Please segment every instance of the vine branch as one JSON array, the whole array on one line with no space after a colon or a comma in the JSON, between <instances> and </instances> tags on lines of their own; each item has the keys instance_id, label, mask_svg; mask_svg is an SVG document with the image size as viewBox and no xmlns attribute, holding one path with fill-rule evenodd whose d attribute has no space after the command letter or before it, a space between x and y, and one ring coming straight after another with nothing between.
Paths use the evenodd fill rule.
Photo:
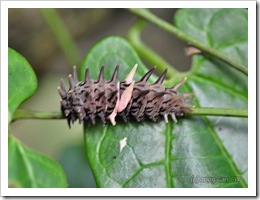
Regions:
<instances>
[{"instance_id":1,"label":"vine branch","mask_svg":"<svg viewBox=\"0 0 260 200\"><path fill-rule=\"evenodd\" d=\"M141 40L141 32L146 24L146 22L142 20L140 20L131 27L128 33L128 38L132 45L138 53L138 54L149 62L154 66L156 66L156 68L159 72L163 72L167 66L168 69L167 78L173 77L182 74L182 72L177 71L174 67L150 48ZM185 76L184 74L183 77Z\"/></svg>"},{"instance_id":2,"label":"vine branch","mask_svg":"<svg viewBox=\"0 0 260 200\"><path fill-rule=\"evenodd\" d=\"M159 18L148 10L149 9L141 9L132 8L128 9L134 14L146 20L147 21L152 23L174 35L180 39L190 44L207 53L227 63L232 67L242 72L247 75L248 71L247 67L240 63L235 60L234 60L227 56L223 53L209 46L204 44L200 41L183 32L175 27L169 23Z\"/></svg>"},{"instance_id":3,"label":"vine branch","mask_svg":"<svg viewBox=\"0 0 260 200\"><path fill-rule=\"evenodd\" d=\"M237 109L217 108L208 108L204 107L206 108L194 108L192 112L188 113L188 115L198 115L217 116L221 116L240 117L248 117L248 110L244 109ZM12 120L13 121L15 121L21 119L65 119L60 112L42 112L25 109L17 109L14 114Z\"/></svg>"},{"instance_id":4,"label":"vine branch","mask_svg":"<svg viewBox=\"0 0 260 200\"><path fill-rule=\"evenodd\" d=\"M64 118L61 113L62 112L42 112L36 111L25 109L18 109L14 112L13 116L12 121L15 121L19 119L64 119Z\"/></svg>"},{"instance_id":5,"label":"vine branch","mask_svg":"<svg viewBox=\"0 0 260 200\"><path fill-rule=\"evenodd\" d=\"M187 113L190 115L199 115L216 116L222 116L239 117L248 117L248 110L246 109L237 109L223 108L219 108L205 107L203 108L194 108L191 113Z\"/></svg>"}]
</instances>

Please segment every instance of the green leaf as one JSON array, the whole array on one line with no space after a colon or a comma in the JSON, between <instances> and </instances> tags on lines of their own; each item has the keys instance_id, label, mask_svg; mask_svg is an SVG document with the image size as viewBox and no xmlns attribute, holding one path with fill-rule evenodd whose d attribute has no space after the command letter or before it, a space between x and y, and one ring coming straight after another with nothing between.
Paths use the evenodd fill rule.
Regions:
<instances>
[{"instance_id":1,"label":"green leaf","mask_svg":"<svg viewBox=\"0 0 260 200\"><path fill-rule=\"evenodd\" d=\"M8 113L9 111L8 119L9 123L12 119L12 116L16 108L25 100L29 98L29 97L33 95L37 87L37 79L35 74L33 70L28 62L25 58L15 51L9 47L8 52Z\"/></svg>"},{"instance_id":2,"label":"green leaf","mask_svg":"<svg viewBox=\"0 0 260 200\"><path fill-rule=\"evenodd\" d=\"M40 188L57 188L66 187L66 178L64 173L61 167L57 163L50 159L31 150L23 145L13 137L14 136L9 135L8 142L8 171L9 187Z\"/></svg>"},{"instance_id":3,"label":"green leaf","mask_svg":"<svg viewBox=\"0 0 260 200\"><path fill-rule=\"evenodd\" d=\"M109 124L104 127L98 125L89 127L85 125L84 130L86 150L98 187L230 187L247 187L247 169L248 165L247 158L247 128L248 124L247 119L231 117L194 117L181 118L176 124L170 121L167 125L164 121L157 123L153 123L148 120L142 123L131 122L127 123L118 122L115 127ZM247 108L247 77L220 61L208 56L195 55L193 59L192 67L186 83L181 89L182 92L195 91L195 103L197 107L214 107ZM211 9L188 9L180 9L175 18L175 25L187 33L199 38L203 42L208 42L223 51L229 56L236 55L236 59L246 63L248 58L244 55L239 56L236 52L247 52L247 44L241 45L235 43L247 37L246 33L235 34L231 43L227 43L228 38L221 43L220 37L229 38L230 31L228 29L236 30L236 20L245 17L244 9L227 9L226 11ZM108 64L103 60L112 60L114 65L118 64L116 59L110 59L110 49L112 57L116 55L135 55L134 50L124 40L117 38L117 42L112 38L107 38L96 45L88 54L83 64L98 68L102 64ZM127 58L122 57L121 63L126 59L130 64L125 66L125 71L130 71L134 63L138 63L139 58L133 57L131 61ZM136 80L148 70L137 71ZM120 151L120 143L126 139L126 145ZM220 33L217 25L219 22L228 27L221 27ZM212 41L208 41L208 37L202 38L209 33L214 33L209 37ZM230 24L225 20L234 20L234 27ZM83 77L84 70L81 70L81 77ZM197 25L199 30L193 32ZM94 79L98 76L96 71Z\"/></svg>"},{"instance_id":4,"label":"green leaf","mask_svg":"<svg viewBox=\"0 0 260 200\"><path fill-rule=\"evenodd\" d=\"M66 178L63 171L59 165L50 159L33 151L29 149L16 140L13 136L9 135L8 140L8 171L9 187L66 187ZM34 94L37 87L37 79L35 74L33 70L27 60L13 49L9 48L8 51L8 97L9 123L11 122L13 113L21 103Z\"/></svg>"},{"instance_id":5,"label":"green leaf","mask_svg":"<svg viewBox=\"0 0 260 200\"><path fill-rule=\"evenodd\" d=\"M191 36L192 37L199 40L204 43L219 50L224 53L236 60L247 66L248 56L247 50L248 36L248 13L247 9L197 9L180 9L177 13L174 19L175 26Z\"/></svg>"},{"instance_id":6,"label":"green leaf","mask_svg":"<svg viewBox=\"0 0 260 200\"><path fill-rule=\"evenodd\" d=\"M227 55L241 62L247 66L247 39L248 35L247 31L248 27L247 22L247 9L182 9L175 15L175 24L178 28L187 33L196 37L205 43L223 52ZM190 90L195 91L197 100L196 103L198 107L211 107L234 108L248 108L248 77L237 71L226 64L212 57L207 58L199 55L193 56L193 61L191 73L187 87ZM208 117L204 119L220 146L224 154L227 158L233 171L238 175L243 177L242 187L247 187L248 149L248 119L231 117Z\"/></svg>"}]
</instances>

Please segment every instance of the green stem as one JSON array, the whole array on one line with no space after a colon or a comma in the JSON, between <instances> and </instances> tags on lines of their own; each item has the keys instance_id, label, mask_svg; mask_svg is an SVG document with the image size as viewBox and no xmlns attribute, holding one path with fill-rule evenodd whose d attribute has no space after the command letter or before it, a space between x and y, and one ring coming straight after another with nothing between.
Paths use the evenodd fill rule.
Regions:
<instances>
[{"instance_id":1,"label":"green stem","mask_svg":"<svg viewBox=\"0 0 260 200\"><path fill-rule=\"evenodd\" d=\"M53 33L68 61L71 65L74 65L79 63L80 59L80 53L71 35L66 26L63 22L62 20L57 13L55 9L49 8L43 8L45 9L40 9L42 15L44 19L47 23Z\"/></svg>"},{"instance_id":2,"label":"green stem","mask_svg":"<svg viewBox=\"0 0 260 200\"><path fill-rule=\"evenodd\" d=\"M167 66L168 68L167 78L169 78L173 76L178 74L178 76L181 72L178 71L166 61L150 48L142 42L141 37L141 32L145 26L146 25L145 21L141 21L142 20L139 21L133 25L129 31L128 36L129 40L134 47L138 54L154 66L156 66L156 68L159 72L163 72Z\"/></svg>"},{"instance_id":3,"label":"green stem","mask_svg":"<svg viewBox=\"0 0 260 200\"><path fill-rule=\"evenodd\" d=\"M244 109L237 109L219 108L208 108L204 107L206 108L194 108L193 111L188 115L199 115L216 116L225 116L242 117L248 117L248 110Z\"/></svg>"},{"instance_id":4,"label":"green stem","mask_svg":"<svg viewBox=\"0 0 260 200\"><path fill-rule=\"evenodd\" d=\"M198 115L217 116L221 116L240 117L248 117L248 111L244 109L235 109L217 108L194 108L192 112L188 113L188 115ZM65 119L65 117L59 112L43 112L35 111L24 109L17 109L14 114L13 117L12 122L19 119Z\"/></svg>"},{"instance_id":5,"label":"green stem","mask_svg":"<svg viewBox=\"0 0 260 200\"><path fill-rule=\"evenodd\" d=\"M136 15L143 18L148 21L167 31L184 41L213 56L214 56L227 63L232 67L246 74L248 74L248 69L242 64L234 60L217 50L204 44L200 41L183 32L175 27L169 23L159 18L153 14L147 9L142 9L130 8L129 10Z\"/></svg>"},{"instance_id":6,"label":"green stem","mask_svg":"<svg viewBox=\"0 0 260 200\"><path fill-rule=\"evenodd\" d=\"M12 120L13 121L20 119L64 119L64 118L61 113L62 112L41 112L35 111L24 109L17 109L14 114Z\"/></svg>"}]
</instances>

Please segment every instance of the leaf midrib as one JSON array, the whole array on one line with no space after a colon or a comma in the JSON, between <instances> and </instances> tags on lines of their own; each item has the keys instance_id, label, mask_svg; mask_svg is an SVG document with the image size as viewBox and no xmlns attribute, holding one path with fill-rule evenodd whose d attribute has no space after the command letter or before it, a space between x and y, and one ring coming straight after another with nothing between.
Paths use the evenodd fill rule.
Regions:
<instances>
[{"instance_id":1,"label":"leaf midrib","mask_svg":"<svg viewBox=\"0 0 260 200\"><path fill-rule=\"evenodd\" d=\"M166 137L165 144L165 157L164 162L166 174L166 181L167 187L172 188L174 187L171 174L171 153L172 141L173 139L171 131L173 127L170 125L173 123L168 123L166 124L165 137Z\"/></svg>"}]
</instances>

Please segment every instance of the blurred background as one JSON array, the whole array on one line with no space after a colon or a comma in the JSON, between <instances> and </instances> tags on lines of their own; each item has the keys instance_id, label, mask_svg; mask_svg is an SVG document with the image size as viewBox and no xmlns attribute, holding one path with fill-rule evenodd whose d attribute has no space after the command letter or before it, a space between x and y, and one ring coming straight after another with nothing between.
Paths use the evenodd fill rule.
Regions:
<instances>
[{"instance_id":1,"label":"blurred background","mask_svg":"<svg viewBox=\"0 0 260 200\"><path fill-rule=\"evenodd\" d=\"M75 43L77 52L71 60L66 57L53 33L46 16L40 9L17 9L9 9L8 18L8 45L26 58L34 69L38 79L38 88L35 94L20 106L23 108L40 111L60 111L59 96L57 92L57 87L61 78L67 81L66 78L71 71L73 65L79 65L82 60L90 48L97 42L103 38L112 35L117 35L127 38L128 31L138 18L132 14L128 10L122 9L55 9L54 11L67 29ZM96 187L94 179L86 157L83 136L83 129L82 125L74 124L71 129L68 128L66 120L19 120L11 125L11 130L13 135L29 147L34 150L50 157L61 164L67 176L69 187ZM148 23L142 34L143 41L167 61L181 71L185 71L189 69L191 64L191 59L185 55L184 49L187 45L168 33ZM174 14L178 9L150 9L153 13L172 24Z\"/></svg>"}]
</instances>

